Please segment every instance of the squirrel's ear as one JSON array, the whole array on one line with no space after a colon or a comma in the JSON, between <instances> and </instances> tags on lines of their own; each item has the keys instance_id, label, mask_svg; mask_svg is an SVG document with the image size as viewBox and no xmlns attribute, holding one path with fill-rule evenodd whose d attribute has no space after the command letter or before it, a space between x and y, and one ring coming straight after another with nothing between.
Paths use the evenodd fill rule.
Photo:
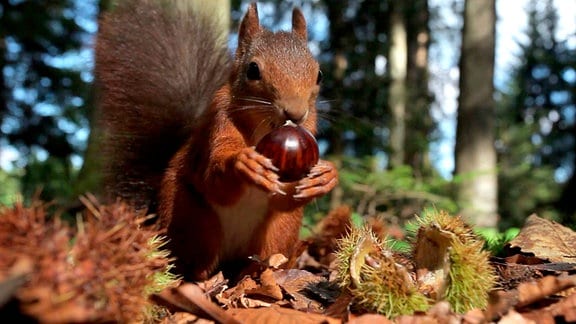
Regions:
<instances>
[{"instance_id":1,"label":"squirrel's ear","mask_svg":"<svg viewBox=\"0 0 576 324\"><path fill-rule=\"evenodd\" d=\"M261 29L259 22L257 7L255 2L251 2L249 6L247 11L241 22L239 30L239 39L244 41L245 40L249 40L255 35L259 33Z\"/></svg>"},{"instance_id":2,"label":"squirrel's ear","mask_svg":"<svg viewBox=\"0 0 576 324\"><path fill-rule=\"evenodd\" d=\"M292 18L292 31L297 35L303 39L305 41L307 41L307 30L306 21L302 12L299 8L294 8Z\"/></svg>"}]
</instances>

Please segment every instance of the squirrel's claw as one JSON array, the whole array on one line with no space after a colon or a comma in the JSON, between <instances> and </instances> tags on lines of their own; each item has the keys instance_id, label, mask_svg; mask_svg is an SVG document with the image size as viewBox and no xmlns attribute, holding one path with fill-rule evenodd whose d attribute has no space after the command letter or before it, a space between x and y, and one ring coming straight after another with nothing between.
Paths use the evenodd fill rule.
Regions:
<instances>
[{"instance_id":1,"label":"squirrel's claw","mask_svg":"<svg viewBox=\"0 0 576 324\"><path fill-rule=\"evenodd\" d=\"M253 147L249 147L242 150L238 155L235 164L235 169L250 182L268 192L284 195L287 195L281 188L282 184L279 180L279 177L277 173L278 169L272 164L271 160L256 152Z\"/></svg>"},{"instance_id":2,"label":"squirrel's claw","mask_svg":"<svg viewBox=\"0 0 576 324\"><path fill-rule=\"evenodd\" d=\"M321 159L312 169L306 178L302 179L296 187L296 193L293 197L296 199L310 199L318 197L328 193L338 184L338 173L333 163Z\"/></svg>"}]
</instances>

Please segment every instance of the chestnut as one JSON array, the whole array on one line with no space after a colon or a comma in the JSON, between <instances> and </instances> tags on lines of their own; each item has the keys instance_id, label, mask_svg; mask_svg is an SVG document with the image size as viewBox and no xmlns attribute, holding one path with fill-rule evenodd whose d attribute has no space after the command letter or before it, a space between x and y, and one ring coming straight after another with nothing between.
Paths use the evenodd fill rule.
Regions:
<instances>
[{"instance_id":1,"label":"chestnut","mask_svg":"<svg viewBox=\"0 0 576 324\"><path fill-rule=\"evenodd\" d=\"M300 126L288 124L275 129L264 136L256 146L256 151L272 160L273 165L279 169L279 180L283 182L290 182L297 181L303 178L308 174L312 167L318 163L319 157L318 145L313 135L306 129Z\"/></svg>"}]
</instances>

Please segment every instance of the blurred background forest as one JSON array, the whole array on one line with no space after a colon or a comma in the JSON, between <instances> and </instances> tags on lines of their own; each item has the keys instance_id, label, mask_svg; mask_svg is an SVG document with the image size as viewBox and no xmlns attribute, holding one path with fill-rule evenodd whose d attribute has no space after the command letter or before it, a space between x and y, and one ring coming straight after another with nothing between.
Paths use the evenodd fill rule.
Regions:
<instances>
[{"instance_id":1,"label":"blurred background forest","mask_svg":"<svg viewBox=\"0 0 576 324\"><path fill-rule=\"evenodd\" d=\"M431 206L461 213L481 226L506 228L519 225L533 212L575 226L576 220L576 26L561 26L560 19L576 22L576 11L558 10L574 0L526 0L510 7L514 12L503 15L497 0L465 0L357 1L302 0L298 1L259 1L259 11L263 24L274 29L288 28L292 6L301 6L308 20L310 47L320 61L324 75L323 88L318 106L321 114L319 141L322 153L339 165L341 185L330 196L311 205L310 215L347 202L360 215L382 216L391 222L400 222ZM41 188L41 198L70 205L79 194L97 190L99 171L98 129L94 127L96 119L92 48L98 25L97 17L111 6L107 0L0 0L0 203L10 204L20 192L28 200ZM495 41L502 35L507 17L526 17L524 25L514 33L512 46ZM220 2L230 14L231 44L247 1ZM505 67L500 62L504 56L511 58Z\"/></svg>"}]
</instances>

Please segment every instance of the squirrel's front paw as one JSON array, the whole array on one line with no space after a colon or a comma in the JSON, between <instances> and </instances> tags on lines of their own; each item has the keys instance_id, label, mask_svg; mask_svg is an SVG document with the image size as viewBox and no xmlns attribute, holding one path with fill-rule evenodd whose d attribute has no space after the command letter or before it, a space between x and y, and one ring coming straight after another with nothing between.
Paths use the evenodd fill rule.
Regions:
<instances>
[{"instance_id":1,"label":"squirrel's front paw","mask_svg":"<svg viewBox=\"0 0 576 324\"><path fill-rule=\"evenodd\" d=\"M333 163L321 159L311 170L307 176L307 177L299 181L298 185L295 187L296 193L293 197L297 199L312 199L324 195L332 190L338 183L338 173Z\"/></svg>"},{"instance_id":2,"label":"squirrel's front paw","mask_svg":"<svg viewBox=\"0 0 576 324\"><path fill-rule=\"evenodd\" d=\"M249 147L244 149L239 153L235 162L235 169L250 182L268 192L285 195L286 193L281 189L282 183L279 181L278 170L272 163L272 161L259 153L252 147Z\"/></svg>"}]
</instances>

